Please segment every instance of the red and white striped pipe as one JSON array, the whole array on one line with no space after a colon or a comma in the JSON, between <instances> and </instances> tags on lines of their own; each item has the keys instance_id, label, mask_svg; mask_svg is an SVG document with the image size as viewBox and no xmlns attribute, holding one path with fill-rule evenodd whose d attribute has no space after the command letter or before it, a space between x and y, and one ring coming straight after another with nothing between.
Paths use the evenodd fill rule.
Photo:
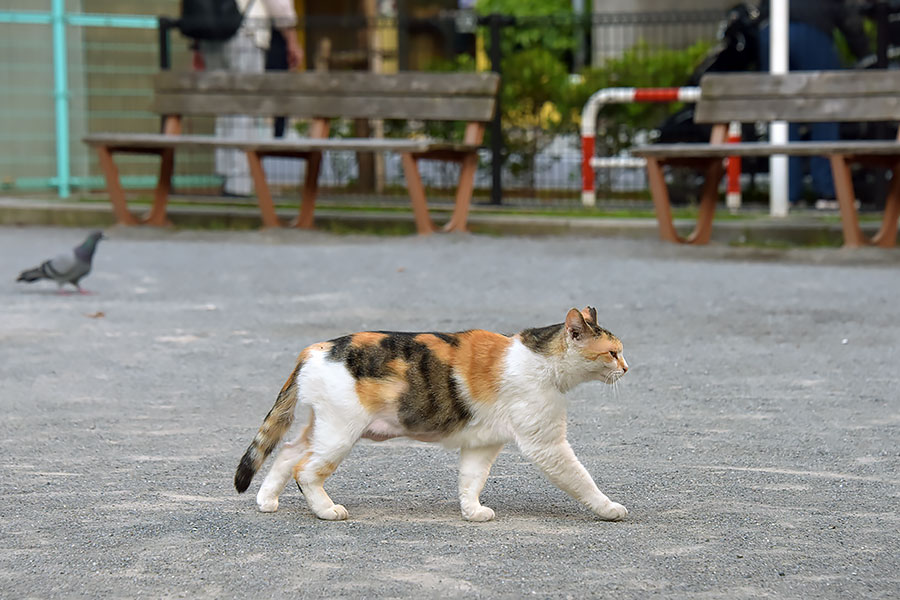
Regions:
<instances>
[{"instance_id":1,"label":"red and white striped pipe","mask_svg":"<svg viewBox=\"0 0 900 600\"><path fill-rule=\"evenodd\" d=\"M741 158L738 156L732 156L727 159L727 176L726 205L729 210L734 211L740 209L742 202L742 196L740 183L741 165ZM726 143L740 143L742 134L740 122L730 122L727 135Z\"/></svg>"},{"instance_id":2,"label":"red and white striped pipe","mask_svg":"<svg viewBox=\"0 0 900 600\"><path fill-rule=\"evenodd\" d=\"M607 88L599 90L591 96L583 108L581 124L582 150L582 201L584 206L594 206L596 202L594 187L594 168L591 161L595 150L595 132L598 112L606 104L617 103L621 104L638 102L649 103L656 103L680 101L687 102L696 102L700 97L700 87L689 86L672 88Z\"/></svg>"}]
</instances>

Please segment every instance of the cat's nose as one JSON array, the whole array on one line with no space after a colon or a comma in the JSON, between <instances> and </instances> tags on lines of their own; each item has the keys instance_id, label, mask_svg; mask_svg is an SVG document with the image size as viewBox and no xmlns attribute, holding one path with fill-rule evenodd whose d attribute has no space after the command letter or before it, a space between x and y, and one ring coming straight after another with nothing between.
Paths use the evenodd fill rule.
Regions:
<instances>
[{"instance_id":1,"label":"cat's nose","mask_svg":"<svg viewBox=\"0 0 900 600\"><path fill-rule=\"evenodd\" d=\"M623 370L623 374L628 372L629 368L627 364L623 362L621 366L622 370Z\"/></svg>"}]
</instances>

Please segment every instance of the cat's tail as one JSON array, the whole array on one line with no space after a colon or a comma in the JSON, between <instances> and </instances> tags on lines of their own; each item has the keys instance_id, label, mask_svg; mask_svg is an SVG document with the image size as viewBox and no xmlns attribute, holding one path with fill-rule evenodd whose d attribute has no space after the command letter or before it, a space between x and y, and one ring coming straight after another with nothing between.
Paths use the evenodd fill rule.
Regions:
<instances>
[{"instance_id":1,"label":"cat's tail","mask_svg":"<svg viewBox=\"0 0 900 600\"><path fill-rule=\"evenodd\" d=\"M272 408L267 415L253 440L241 459L236 471L234 479L235 489L242 494L249 486L252 479L272 451L291 427L294 417L294 412L298 397L297 377L304 363L302 353L292 373L280 392Z\"/></svg>"}]
</instances>

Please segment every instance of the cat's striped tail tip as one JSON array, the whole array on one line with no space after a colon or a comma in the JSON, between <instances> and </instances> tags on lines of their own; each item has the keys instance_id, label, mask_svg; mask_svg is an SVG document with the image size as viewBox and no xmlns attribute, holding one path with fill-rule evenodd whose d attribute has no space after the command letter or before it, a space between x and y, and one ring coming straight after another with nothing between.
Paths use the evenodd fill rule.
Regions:
<instances>
[{"instance_id":1,"label":"cat's striped tail tip","mask_svg":"<svg viewBox=\"0 0 900 600\"><path fill-rule=\"evenodd\" d=\"M234 486L238 493L242 493L247 490L254 475L256 470L254 467L253 462L248 453L244 455L236 471L234 479Z\"/></svg>"}]
</instances>

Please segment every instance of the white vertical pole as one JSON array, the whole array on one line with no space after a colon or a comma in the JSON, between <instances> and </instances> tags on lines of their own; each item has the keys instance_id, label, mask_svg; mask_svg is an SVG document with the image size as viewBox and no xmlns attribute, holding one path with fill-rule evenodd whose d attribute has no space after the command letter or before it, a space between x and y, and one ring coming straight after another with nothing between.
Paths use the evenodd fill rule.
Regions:
<instances>
[{"instance_id":1,"label":"white vertical pole","mask_svg":"<svg viewBox=\"0 0 900 600\"><path fill-rule=\"evenodd\" d=\"M783 74L788 72L789 63L788 59L789 37L789 0L771 0L770 25L770 74ZM788 157L784 155L772 155L770 159L770 215L777 217L787 216L789 208L788 195ZM775 121L770 124L770 143L775 144L782 144L788 142L788 124L783 121Z\"/></svg>"}]
</instances>

